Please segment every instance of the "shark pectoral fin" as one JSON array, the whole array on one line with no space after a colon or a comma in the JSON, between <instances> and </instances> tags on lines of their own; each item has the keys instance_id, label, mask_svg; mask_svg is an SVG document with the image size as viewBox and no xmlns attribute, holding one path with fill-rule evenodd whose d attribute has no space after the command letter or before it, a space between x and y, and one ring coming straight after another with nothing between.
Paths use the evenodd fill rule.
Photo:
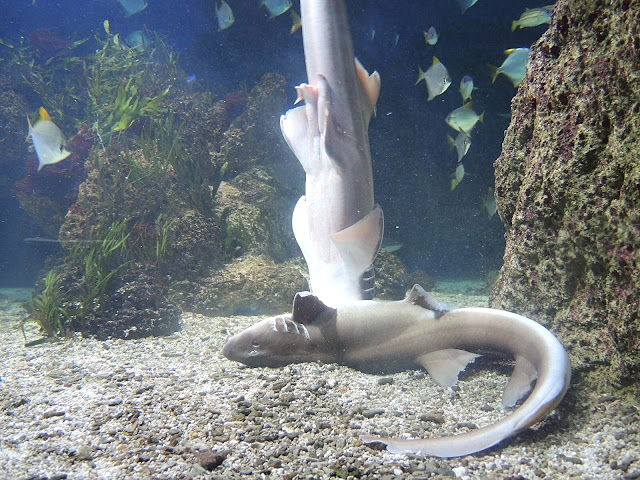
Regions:
<instances>
[{"instance_id":1,"label":"shark pectoral fin","mask_svg":"<svg viewBox=\"0 0 640 480\"><path fill-rule=\"evenodd\" d=\"M371 74L364 68L357 58L355 59L356 67L356 73L369 101L369 109L366 113L367 126L373 114L374 108L379 97L381 84L380 77L377 71L375 71Z\"/></svg>"},{"instance_id":2,"label":"shark pectoral fin","mask_svg":"<svg viewBox=\"0 0 640 480\"><path fill-rule=\"evenodd\" d=\"M506 388L503 394L502 401L504 407L513 407L519 399L523 397L531 388L531 384L538 376L537 370L531 362L522 356L516 356L516 360L514 370L509 380Z\"/></svg>"},{"instance_id":3,"label":"shark pectoral fin","mask_svg":"<svg viewBox=\"0 0 640 480\"><path fill-rule=\"evenodd\" d=\"M475 354L459 349L445 349L427 353L420 356L415 361L422 365L428 372L437 384L444 387L450 387L456 385L458 378L458 374L466 368L467 364L472 362L481 355Z\"/></svg>"},{"instance_id":4,"label":"shark pectoral fin","mask_svg":"<svg viewBox=\"0 0 640 480\"><path fill-rule=\"evenodd\" d=\"M431 294L418 284L415 284L410 292L403 302L419 306L437 313L443 314L450 310L457 308L457 307L439 301Z\"/></svg>"},{"instance_id":5,"label":"shark pectoral fin","mask_svg":"<svg viewBox=\"0 0 640 480\"><path fill-rule=\"evenodd\" d=\"M372 210L363 218L349 227L331 235L330 237L337 249L348 271L358 273L358 278L371 265L379 249L382 239L384 222L382 209L377 203Z\"/></svg>"}]
</instances>

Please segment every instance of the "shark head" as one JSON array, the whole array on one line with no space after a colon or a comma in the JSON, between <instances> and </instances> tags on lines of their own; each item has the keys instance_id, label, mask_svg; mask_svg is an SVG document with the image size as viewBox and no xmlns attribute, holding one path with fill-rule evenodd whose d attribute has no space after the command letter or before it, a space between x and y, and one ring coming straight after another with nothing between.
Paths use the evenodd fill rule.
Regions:
<instances>
[{"instance_id":1,"label":"shark head","mask_svg":"<svg viewBox=\"0 0 640 480\"><path fill-rule=\"evenodd\" d=\"M238 334L228 337L222 351L226 358L254 367L260 366L273 367L278 367L294 363L310 362L319 360L330 361L333 357L330 346L325 340L322 333L322 326L328 321L335 318L335 309L326 306L315 296L307 292L296 293L292 314L284 314L267 318L257 323Z\"/></svg>"}]
</instances>

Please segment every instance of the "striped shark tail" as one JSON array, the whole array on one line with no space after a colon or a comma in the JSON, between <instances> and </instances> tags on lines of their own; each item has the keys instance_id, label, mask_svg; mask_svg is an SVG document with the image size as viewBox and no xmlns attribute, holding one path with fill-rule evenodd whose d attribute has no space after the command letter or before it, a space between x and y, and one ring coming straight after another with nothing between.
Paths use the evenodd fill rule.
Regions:
<instances>
[{"instance_id":1,"label":"striped shark tail","mask_svg":"<svg viewBox=\"0 0 640 480\"><path fill-rule=\"evenodd\" d=\"M360 281L360 285L362 290L362 300L373 300L375 297L375 269L372 263L364 272Z\"/></svg>"}]
</instances>

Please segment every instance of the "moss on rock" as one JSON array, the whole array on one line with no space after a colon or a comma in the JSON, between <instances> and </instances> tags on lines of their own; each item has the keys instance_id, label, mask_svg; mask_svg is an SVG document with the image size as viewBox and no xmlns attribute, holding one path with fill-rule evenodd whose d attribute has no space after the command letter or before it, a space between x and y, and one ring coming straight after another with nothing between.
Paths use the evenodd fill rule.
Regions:
<instances>
[{"instance_id":1,"label":"moss on rock","mask_svg":"<svg viewBox=\"0 0 640 480\"><path fill-rule=\"evenodd\" d=\"M491 295L491 305L529 315L550 327L568 349L574 369L587 384L604 390L624 387L637 394L640 389L640 271L640 83L640 4L623 0L592 1L576 0L559 0L554 8L552 25L532 49L528 73L512 103L512 121L506 133L501 155L495 163L498 211L508 230L504 263Z\"/></svg>"}]
</instances>

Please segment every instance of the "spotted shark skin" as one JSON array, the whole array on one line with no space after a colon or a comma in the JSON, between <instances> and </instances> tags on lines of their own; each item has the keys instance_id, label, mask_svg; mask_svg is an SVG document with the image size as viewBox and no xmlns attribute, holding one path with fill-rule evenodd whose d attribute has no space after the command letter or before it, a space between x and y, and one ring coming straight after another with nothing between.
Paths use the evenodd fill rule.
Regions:
<instances>
[{"instance_id":1,"label":"spotted shark skin","mask_svg":"<svg viewBox=\"0 0 640 480\"><path fill-rule=\"evenodd\" d=\"M303 362L339 363L365 370L379 369L383 370L422 365L440 386L454 386L460 372L483 351L511 355L515 360L515 368L503 395L503 406L511 407L530 390L532 382L536 381L534 389L522 404L498 422L467 433L447 437L416 439L392 438L366 434L360 437L364 443L385 443L389 451L396 453L412 453L443 457L463 456L484 450L523 431L549 414L563 398L570 384L571 370L568 356L563 346L550 331L531 319L509 312L488 308L455 308L439 302L417 284L406 299L392 302L360 301L335 309L325 305L318 297L306 292L297 293L292 313L265 319L242 332L228 338L223 348L225 357L253 367L276 367Z\"/></svg>"},{"instance_id":2,"label":"spotted shark skin","mask_svg":"<svg viewBox=\"0 0 640 480\"><path fill-rule=\"evenodd\" d=\"M306 174L305 193L298 201L292 217L293 231L308 265L311 290L328 305L337 307L353 301L373 298L373 278L365 273L372 263L380 247L383 233L383 216L381 208L374 202L373 178L368 133L368 127L380 90L380 77L376 71L370 75L354 57L345 4L342 0L301 0L302 33L308 82L297 86L298 101L304 100L304 105L290 110L281 117L281 129L286 141L300 162ZM368 284L363 283L363 277L369 277Z\"/></svg>"}]
</instances>

